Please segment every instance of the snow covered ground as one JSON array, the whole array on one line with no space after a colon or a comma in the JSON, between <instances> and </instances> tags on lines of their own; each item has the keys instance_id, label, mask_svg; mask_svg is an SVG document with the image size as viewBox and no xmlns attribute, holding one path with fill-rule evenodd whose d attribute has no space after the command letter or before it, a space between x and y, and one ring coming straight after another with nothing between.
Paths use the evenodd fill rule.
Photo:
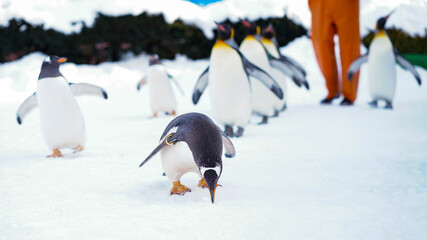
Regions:
<instances>
[{"instance_id":1,"label":"snow covered ground","mask_svg":"<svg viewBox=\"0 0 427 240\"><path fill-rule=\"evenodd\" d=\"M166 177L161 176L162 170L159 155L139 169L138 164L154 149L164 128L173 118L167 115L151 120L148 102L148 88L143 88L140 94L134 88L147 66L147 56L141 56L117 63L105 63L98 66L78 65L66 62L60 69L70 82L89 82L103 86L111 97L106 101L90 97L78 97L87 124L87 149L75 155L66 150L64 159L45 158L50 153L43 140L37 110L30 114L21 126L16 123L15 116L18 105L36 89L36 81L43 55L32 54L19 61L0 65L0 239L262 239L424 239L427 231L427 87L418 87L410 73L398 67L398 83L394 110L373 109L367 106L368 97L366 66L362 68L359 97L354 107L322 106L317 102L325 95L323 81L315 62L310 40L303 37L281 50L305 65L312 90L308 92L289 84L289 108L285 113L265 126L255 125L260 119L254 116L243 138L233 139L238 154L232 159L224 159L224 169L220 182L222 187L217 190L215 204L211 205L208 191L197 188L197 175L186 174L182 182L194 190L184 196L169 196L171 184ZM183 85L185 96L177 95L179 101L178 114L195 111L211 115L208 92L204 93L199 104L195 106L191 104L191 91L198 76L208 64L207 60L193 61L181 57L174 61L164 61L170 72ZM427 80L427 71L418 68L423 80Z\"/></svg>"},{"instance_id":2,"label":"snow covered ground","mask_svg":"<svg viewBox=\"0 0 427 240\"><path fill-rule=\"evenodd\" d=\"M197 187L198 178L195 174L185 175L182 182L193 190L184 196L169 196L171 184L163 175L159 155L139 169L139 164L156 146L163 129L174 117L167 116L151 119L147 86L139 94L134 87L144 74L148 64L147 56L141 55L116 63L105 63L95 66L66 63L61 67L61 73L71 82L87 82L103 86L110 96L107 101L91 97L79 97L78 101L84 115L87 129L87 145L83 152L76 154L64 150L64 158L55 159L45 158L50 153L45 144L41 133L38 109L30 114L20 126L15 121L16 110L23 100L35 91L41 64L45 56L39 53L33 53L18 61L0 65L0 239L243 239L424 239L427 234L427 100L427 71L417 67L424 82L420 88L410 73L397 66L397 90L393 110L372 109L366 103L370 100L367 87L367 66L362 67L358 98L354 107L329 106L321 106L318 101L326 95L323 79L316 64L310 40L302 36L281 50L301 63L306 68L311 88L309 92L289 84L289 110L265 126L255 125L261 118L253 117L242 138L232 139L238 153L234 159L224 159L224 168L216 194L216 203L211 205L208 191ZM173 61L165 61L168 70L181 84L185 92L183 97L176 91L178 102L178 114L195 111L211 115L208 92L204 93L198 105L191 104L192 89L197 78L208 64L207 60L191 61L182 56ZM425 1L387 1L390 8L403 4L419 10L426 6ZM384 1L366 1L372 14L383 14ZM39 7L26 12L29 17L41 12L40 19L47 17L47 23L51 12ZM415 25L402 20L401 25L408 29L425 25L421 17ZM48 6L59 7L68 1L39 1ZM16 1L4 1L1 9L12 9ZM241 14L244 10L230 6L231 11ZM86 6L96 5L96 1L85 2ZM240 1L228 1L220 4L233 4ZM106 1L105 5L111 4L115 1ZM72 1L80 5L84 1ZM414 17L408 13L405 19ZM303 14L299 18L306 20Z\"/></svg>"}]
</instances>

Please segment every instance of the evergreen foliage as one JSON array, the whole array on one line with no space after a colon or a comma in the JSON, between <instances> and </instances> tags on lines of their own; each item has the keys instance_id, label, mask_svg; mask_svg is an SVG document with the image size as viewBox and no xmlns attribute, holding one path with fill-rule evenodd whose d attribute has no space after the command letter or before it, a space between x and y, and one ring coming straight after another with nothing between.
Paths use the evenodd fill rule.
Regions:
<instances>
[{"instance_id":1,"label":"evergreen foliage","mask_svg":"<svg viewBox=\"0 0 427 240\"><path fill-rule=\"evenodd\" d=\"M188 25L179 19L171 24L167 24L162 14L149 14L144 12L136 16L124 15L115 17L98 13L93 25L89 27L82 22L72 24L82 24L82 30L78 33L65 34L51 29L45 29L43 25L33 25L22 19L10 19L8 26L0 26L0 63L15 60L27 54L35 51L67 57L70 62L92 64L96 64L106 61L119 61L121 56L127 53L139 54L143 52L150 54L155 52L160 58L173 59L176 54L181 54L193 59L208 58L216 38L208 39L200 29L193 25ZM307 31L302 26L295 23L286 16L279 18L260 19L256 21L260 26L265 27L270 21L276 29L278 42L282 47L298 36L306 35ZM239 44L244 36L243 28L239 22L230 24L236 28L236 39Z\"/></svg>"},{"instance_id":2,"label":"evergreen foliage","mask_svg":"<svg viewBox=\"0 0 427 240\"><path fill-rule=\"evenodd\" d=\"M407 33L401 29L395 28L386 29L387 34L392 42L394 47L396 47L399 52L409 54L407 53L416 54L427 54L427 34L423 37L418 35L412 36ZM375 31L370 31L362 40L363 45L368 48L375 35Z\"/></svg>"}]
</instances>

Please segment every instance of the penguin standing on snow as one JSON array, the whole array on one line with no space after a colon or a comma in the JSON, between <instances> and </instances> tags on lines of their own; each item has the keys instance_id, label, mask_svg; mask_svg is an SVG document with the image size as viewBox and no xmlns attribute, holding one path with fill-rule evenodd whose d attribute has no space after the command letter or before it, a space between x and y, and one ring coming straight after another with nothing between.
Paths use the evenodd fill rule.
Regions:
<instances>
[{"instance_id":1,"label":"penguin standing on snow","mask_svg":"<svg viewBox=\"0 0 427 240\"><path fill-rule=\"evenodd\" d=\"M153 113L153 117L157 117L159 112L165 112L168 114L176 115L177 102L170 82L173 81L183 95L182 89L176 80L167 72L165 67L159 59L158 55L151 55L149 61L149 66L147 76L142 79L137 85L138 92L142 86L148 82L150 91L150 103L151 109Z\"/></svg>"},{"instance_id":2,"label":"penguin standing on snow","mask_svg":"<svg viewBox=\"0 0 427 240\"><path fill-rule=\"evenodd\" d=\"M108 97L105 90L97 86L85 83L68 83L67 81L59 71L60 64L66 61L66 58L55 56L47 56L43 62L38 80L37 91L23 102L19 108L16 115L18 124L21 124L26 115L38 106L40 110L40 119L43 135L47 146L54 152L47 157L62 157L61 148L71 148L78 152L83 150L85 142L85 127L83 117L77 102L74 96L83 95L95 95L107 99Z\"/></svg>"},{"instance_id":3,"label":"penguin standing on snow","mask_svg":"<svg viewBox=\"0 0 427 240\"><path fill-rule=\"evenodd\" d=\"M170 192L172 194L183 195L191 190L180 183L180 178L188 172L194 172L200 175L201 179L198 186L203 188L208 187L210 194L212 203L214 203L215 195L215 191L222 172L222 160L223 144L225 147L225 156L231 158L235 156L235 150L233 144L215 123L208 117L199 113L188 113L177 117L167 125L160 139L160 143L139 166L140 167L152 158L156 154L160 151L163 168L166 175L172 182L173 186Z\"/></svg>"},{"instance_id":4,"label":"penguin standing on snow","mask_svg":"<svg viewBox=\"0 0 427 240\"><path fill-rule=\"evenodd\" d=\"M246 58L253 63L271 75L272 73L267 55L265 49L260 41L260 27L253 23L242 19L242 23L246 31L247 35L240 44L239 49ZM268 119L270 115L272 115L275 102L276 102L276 97L259 83L257 82L252 82L252 113L262 116L262 121L258 124L264 124L268 123Z\"/></svg>"},{"instance_id":5,"label":"penguin standing on snow","mask_svg":"<svg viewBox=\"0 0 427 240\"><path fill-rule=\"evenodd\" d=\"M292 79L297 86L300 87L303 85L309 90L309 86L307 80L305 79L306 75L306 71L294 60L286 56L281 54L278 43L276 39L276 33L274 29L272 24L270 23L262 32L261 42L267 52L269 59L270 64L274 68L281 71L285 75L279 76L273 75L278 82L285 94L283 95L287 96L287 80ZM282 111L286 110L287 106L287 99L286 97L281 100L276 100L274 107L275 111L275 115L277 115L278 111Z\"/></svg>"},{"instance_id":6,"label":"penguin standing on snow","mask_svg":"<svg viewBox=\"0 0 427 240\"><path fill-rule=\"evenodd\" d=\"M233 38L234 36L234 30L228 24L217 24L218 38L211 51L209 67L206 68L199 78L195 86L193 93L193 103L196 104L209 82L210 88L210 97L213 114L216 120L225 126L225 134L228 136L234 136L238 137L242 136L245 127L249 121L251 114L251 88L249 78L251 76L259 80L271 91L279 98L283 98L283 93L276 81L267 73L247 60L245 56L239 51L236 43ZM233 128L235 124L238 128L235 134Z\"/></svg>"},{"instance_id":7,"label":"penguin standing on snow","mask_svg":"<svg viewBox=\"0 0 427 240\"><path fill-rule=\"evenodd\" d=\"M403 57L393 46L389 38L384 29L387 20L392 13L391 13L386 16L382 17L377 20L375 36L370 45L367 53L354 60L347 72L349 81L357 70L360 68L361 64L368 62L369 88L372 100L369 104L375 108L378 104L378 100L384 100L386 104L385 108L392 109L392 102L394 97L396 85L396 70L395 63L396 61L409 70L410 70L416 79L419 85L421 85L421 79L414 66Z\"/></svg>"}]
</instances>

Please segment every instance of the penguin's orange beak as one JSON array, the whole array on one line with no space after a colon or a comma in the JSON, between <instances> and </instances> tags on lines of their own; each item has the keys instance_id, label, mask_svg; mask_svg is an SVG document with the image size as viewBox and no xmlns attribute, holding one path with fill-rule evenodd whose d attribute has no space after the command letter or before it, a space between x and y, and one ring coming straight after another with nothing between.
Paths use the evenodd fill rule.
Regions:
<instances>
[{"instance_id":1,"label":"penguin's orange beak","mask_svg":"<svg viewBox=\"0 0 427 240\"><path fill-rule=\"evenodd\" d=\"M59 58L57 61L58 63L62 63L67 61L67 58L63 57Z\"/></svg>"}]
</instances>

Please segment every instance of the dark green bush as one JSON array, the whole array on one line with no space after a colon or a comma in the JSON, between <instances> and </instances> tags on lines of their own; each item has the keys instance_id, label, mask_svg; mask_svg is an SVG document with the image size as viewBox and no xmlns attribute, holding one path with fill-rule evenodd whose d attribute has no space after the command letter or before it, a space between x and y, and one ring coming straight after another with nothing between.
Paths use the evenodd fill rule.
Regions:
<instances>
[{"instance_id":1,"label":"dark green bush","mask_svg":"<svg viewBox=\"0 0 427 240\"><path fill-rule=\"evenodd\" d=\"M427 54L427 34L423 37L418 35L412 36L405 32L404 30L396 28L391 28L389 29L385 29L393 45L397 48L399 52L403 53L422 54ZM370 31L362 40L364 47L368 48L375 34L374 31Z\"/></svg>"},{"instance_id":2,"label":"dark green bush","mask_svg":"<svg viewBox=\"0 0 427 240\"><path fill-rule=\"evenodd\" d=\"M93 26L89 27L82 23L73 23L83 25L79 33L66 34L50 29L45 29L43 25L32 25L22 19L11 19L8 26L0 26L0 62L13 61L31 52L38 51L48 54L53 54L67 57L71 62L80 63L96 64L106 61L119 61L121 56L129 52L136 54L143 52L158 54L161 58L172 59L178 54L183 54L192 59L208 58L215 39L208 39L200 29L193 25L188 25L179 19L171 24L167 24L162 14L153 15L145 12L137 16L125 15L114 17L99 13L94 22ZM307 31L304 27L295 23L286 16L279 18L260 19L256 21L260 26L265 27L270 22L276 27L278 43L283 46L299 36L306 35ZM244 30L240 23L232 23L228 20L226 21L236 28L236 40L239 44L244 36Z\"/></svg>"}]
</instances>

